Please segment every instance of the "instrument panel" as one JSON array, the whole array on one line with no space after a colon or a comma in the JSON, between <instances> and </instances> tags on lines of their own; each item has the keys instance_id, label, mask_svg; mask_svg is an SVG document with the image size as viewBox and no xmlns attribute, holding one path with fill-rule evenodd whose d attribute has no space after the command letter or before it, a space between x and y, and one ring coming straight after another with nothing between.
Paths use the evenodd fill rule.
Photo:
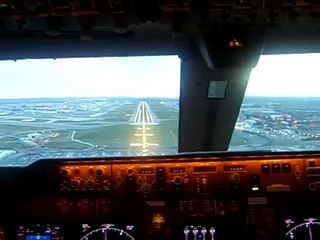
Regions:
<instances>
[{"instance_id":1,"label":"instrument panel","mask_svg":"<svg viewBox=\"0 0 320 240\"><path fill-rule=\"evenodd\" d=\"M184 161L181 158L176 161L145 162L133 163L118 163L102 165L98 162L93 164L72 162L60 166L61 183L60 190L64 192L81 192L90 191L111 192L114 197L121 198L126 196L130 193L135 193L146 198L161 198L161 194L167 193L172 196L184 192L184 195L193 196L208 195L219 192L225 194L236 190L246 194L256 191L268 192L285 191L304 191L308 189L314 192L318 187L320 168L316 164L318 159L308 160L306 168L304 159L294 159L280 158L260 160L243 160L232 158L215 161L208 159L197 159L197 161ZM307 176L308 185L304 184Z\"/></svg>"},{"instance_id":2,"label":"instrument panel","mask_svg":"<svg viewBox=\"0 0 320 240\"><path fill-rule=\"evenodd\" d=\"M72 225L67 225L61 228L61 227L55 224L29 224L21 225L16 227L16 236L12 239L27 240L51 240L74 239L84 240L99 239L131 240L139 239L141 237L140 230L135 225L125 224L101 223L82 223L84 224ZM285 227L287 229L283 231L283 236L281 239L311 240L316 239L320 236L320 221L316 218L307 218L305 219L299 219L295 220L291 219L287 219L282 222ZM215 227L204 224L194 224L192 225L187 225L182 229L179 239L188 240L206 240L223 239ZM1 239L6 239L6 237L2 231ZM159 237L155 239L160 239L160 234Z\"/></svg>"},{"instance_id":3,"label":"instrument panel","mask_svg":"<svg viewBox=\"0 0 320 240\"><path fill-rule=\"evenodd\" d=\"M6 177L2 177L0 184L3 193L0 199L0 240L5 239L31 240L36 239L44 240L73 239L128 239L132 240L147 239L218 240L239 238L253 240L317 239L320 235L320 154L316 153L289 155L285 154L233 155L210 155L206 154L157 157L141 157L105 159L41 160L25 168L16 168L0 169L0 173L6 173Z\"/></svg>"}]
</instances>

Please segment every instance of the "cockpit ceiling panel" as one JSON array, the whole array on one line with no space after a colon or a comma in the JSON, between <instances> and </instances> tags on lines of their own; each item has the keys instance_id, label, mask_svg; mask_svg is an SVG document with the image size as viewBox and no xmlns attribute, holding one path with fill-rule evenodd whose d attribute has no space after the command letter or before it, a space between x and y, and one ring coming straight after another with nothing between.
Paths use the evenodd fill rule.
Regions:
<instances>
[{"instance_id":1,"label":"cockpit ceiling panel","mask_svg":"<svg viewBox=\"0 0 320 240\"><path fill-rule=\"evenodd\" d=\"M320 52L320 2L316 0L300 0L292 1L282 0L260 1L256 0L236 1L209 1L191 0L187 1L165 0L161 1L139 0L135 1L131 0L93 0L89 1L79 0L61 0L57 1L47 0L0 0L0 59L42 58L49 57L57 58L62 57L157 55L175 54L183 55L185 50L190 47L190 39L193 40L199 34L199 26L204 23L218 24L252 25L266 29L266 36L263 54Z\"/></svg>"}]
</instances>

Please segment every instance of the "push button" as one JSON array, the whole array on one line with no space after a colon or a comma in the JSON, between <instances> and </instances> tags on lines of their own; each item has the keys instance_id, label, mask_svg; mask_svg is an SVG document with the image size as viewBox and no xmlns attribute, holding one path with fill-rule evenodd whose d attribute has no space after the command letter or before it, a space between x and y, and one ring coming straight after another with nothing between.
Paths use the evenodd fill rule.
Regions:
<instances>
[{"instance_id":1,"label":"push button","mask_svg":"<svg viewBox=\"0 0 320 240\"><path fill-rule=\"evenodd\" d=\"M272 168L272 173L280 173L281 171L280 164L278 163L274 163L273 165L272 163L271 170Z\"/></svg>"},{"instance_id":2,"label":"push button","mask_svg":"<svg viewBox=\"0 0 320 240\"><path fill-rule=\"evenodd\" d=\"M261 172L264 173L270 173L271 169L270 168L270 164L261 164Z\"/></svg>"},{"instance_id":3,"label":"push button","mask_svg":"<svg viewBox=\"0 0 320 240\"><path fill-rule=\"evenodd\" d=\"M282 172L285 173L290 173L291 171L291 164L289 163L282 163L281 166Z\"/></svg>"}]
</instances>

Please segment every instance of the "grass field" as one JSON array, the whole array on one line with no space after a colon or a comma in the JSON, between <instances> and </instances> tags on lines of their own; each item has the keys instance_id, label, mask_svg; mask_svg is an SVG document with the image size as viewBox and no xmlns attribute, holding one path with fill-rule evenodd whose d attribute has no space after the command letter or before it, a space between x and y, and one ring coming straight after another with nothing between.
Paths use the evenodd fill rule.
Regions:
<instances>
[{"instance_id":1,"label":"grass field","mask_svg":"<svg viewBox=\"0 0 320 240\"><path fill-rule=\"evenodd\" d=\"M59 150L74 149L78 150L85 149L103 149L107 151L113 149L120 149L136 151L143 150L136 146L131 146L132 143L143 141L142 137L138 134L140 126L130 124L140 102L140 99L129 99L70 99L66 100L52 99L41 99L28 102L15 100L14 103L2 104L0 110L11 114L0 115L0 149L10 149L35 148L44 147L47 149ZM178 126L179 112L174 108L178 100L156 99L144 99L148 104L156 123L147 127L146 140L148 144L144 152L160 152L164 149L177 149L178 145ZM28 119L24 122L20 119Z\"/></svg>"}]
</instances>

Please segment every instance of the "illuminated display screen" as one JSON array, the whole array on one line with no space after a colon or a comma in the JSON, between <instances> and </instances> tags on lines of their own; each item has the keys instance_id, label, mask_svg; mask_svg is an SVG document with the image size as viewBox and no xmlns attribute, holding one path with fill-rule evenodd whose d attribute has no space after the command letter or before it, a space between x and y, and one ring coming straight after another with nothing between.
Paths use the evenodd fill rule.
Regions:
<instances>
[{"instance_id":1,"label":"illuminated display screen","mask_svg":"<svg viewBox=\"0 0 320 240\"><path fill-rule=\"evenodd\" d=\"M25 240L51 240L51 236L47 235L26 235L25 238Z\"/></svg>"},{"instance_id":2,"label":"illuminated display screen","mask_svg":"<svg viewBox=\"0 0 320 240\"><path fill-rule=\"evenodd\" d=\"M29 225L24 225L18 226L17 233L17 240L58 240L63 238L60 238L60 227L55 225L49 224L27 224Z\"/></svg>"}]
</instances>

